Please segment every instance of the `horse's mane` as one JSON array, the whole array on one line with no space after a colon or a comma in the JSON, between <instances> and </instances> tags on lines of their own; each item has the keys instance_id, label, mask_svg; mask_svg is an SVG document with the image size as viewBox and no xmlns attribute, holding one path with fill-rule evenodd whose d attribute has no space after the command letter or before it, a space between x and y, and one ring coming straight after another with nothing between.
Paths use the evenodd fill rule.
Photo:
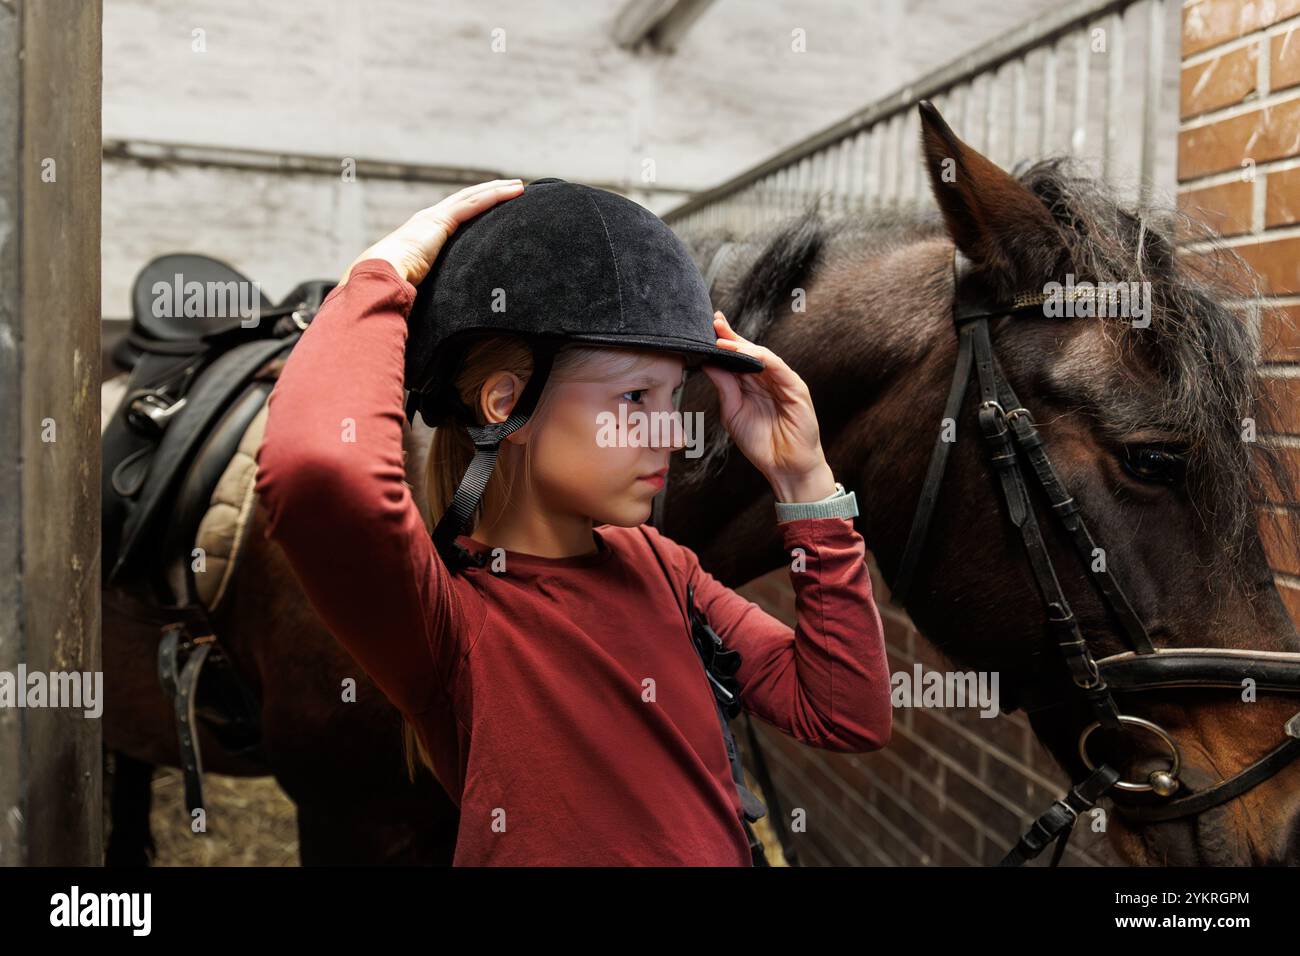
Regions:
<instances>
[{"instance_id":1,"label":"horse's mane","mask_svg":"<svg viewBox=\"0 0 1300 956\"><path fill-rule=\"evenodd\" d=\"M1293 479L1272 445L1243 440L1243 419L1253 419L1262 437L1278 417L1264 387L1259 336L1244 307L1257 295L1248 266L1203 226L1186 214L1163 208L1134 212L1106 184L1086 176L1071 160L1056 158L1020 165L1012 174L1044 202L1061 229L1077 281L1150 283L1152 312L1149 328L1136 328L1129 318L1079 319L1104 323L1118 360L1136 359L1157 376L1159 398L1153 402L1147 389L1108 396L1104 408L1090 409L1101 427L1116 435L1146 427L1175 433L1187 447L1186 491L1194 507L1221 542L1215 573L1231 575L1241 567L1238 556L1256 519L1255 502L1269 498L1294 501ZM719 306L742 336L760 344L790 303L790 290L813 280L832 242L866 264L873 253L946 234L936 209L904 208L871 215L827 216L816 206L751 236L714 233L705 245L744 241L750 248L747 265L721 284ZM711 422L705 452L685 479L693 485L716 473L729 456L732 443L721 423ZM1051 250L1045 251L1037 273L1052 275ZM1178 244L1197 243L1195 253L1178 252Z\"/></svg>"}]
</instances>

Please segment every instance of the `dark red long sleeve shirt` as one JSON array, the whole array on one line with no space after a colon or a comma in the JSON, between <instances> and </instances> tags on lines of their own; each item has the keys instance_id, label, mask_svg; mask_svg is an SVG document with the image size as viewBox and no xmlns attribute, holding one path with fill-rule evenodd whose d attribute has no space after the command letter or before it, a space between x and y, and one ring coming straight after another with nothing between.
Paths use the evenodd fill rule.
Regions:
<instances>
[{"instance_id":1,"label":"dark red long sleeve shirt","mask_svg":"<svg viewBox=\"0 0 1300 956\"><path fill-rule=\"evenodd\" d=\"M596 553L559 559L506 551L506 574L472 566L455 575L442 563L403 476L404 352L413 288L384 261L368 260L331 294L290 355L271 396L255 488L270 518L267 536L280 544L321 620L395 706L413 722L461 816L454 862L458 865L750 865L750 855L713 699L679 607L639 528L598 525ZM847 518L784 521L779 527L786 547L806 551L806 570L791 570L799 622L794 630L704 572L694 552L643 526L666 550L678 595L693 582L698 606L727 646L740 652L741 701L749 712L806 744L837 751L864 752L884 747L892 730L887 662L861 537ZM476 551L488 546L462 534L458 541Z\"/></svg>"}]
</instances>

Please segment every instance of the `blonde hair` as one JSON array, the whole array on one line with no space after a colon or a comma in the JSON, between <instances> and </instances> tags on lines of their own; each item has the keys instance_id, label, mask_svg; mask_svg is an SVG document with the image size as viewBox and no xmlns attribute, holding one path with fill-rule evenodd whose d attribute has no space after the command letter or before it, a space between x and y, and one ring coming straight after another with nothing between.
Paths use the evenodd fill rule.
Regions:
<instances>
[{"instance_id":1,"label":"blonde hair","mask_svg":"<svg viewBox=\"0 0 1300 956\"><path fill-rule=\"evenodd\" d=\"M485 424L479 399L488 378L498 371L511 372L527 384L533 369L532 354L526 342L518 336L496 333L479 336L469 345L454 384L457 396L472 410L476 423ZM653 360L654 353L613 346L566 345L557 351L551 372L529 423L536 428L543 427L555 383L570 381L612 381ZM431 523L435 525L449 505L476 449L462 425L453 422L435 429L425 468L427 502ZM526 487L531 481L532 441L523 443L522 464L514 465L510 443L503 443L497 465L474 512L467 533L472 534L482 518L484 504L497 488L503 508L509 506L518 470L522 470ZM438 778L431 757L411 722L403 715L403 743L408 776L414 781L418 761Z\"/></svg>"}]
</instances>

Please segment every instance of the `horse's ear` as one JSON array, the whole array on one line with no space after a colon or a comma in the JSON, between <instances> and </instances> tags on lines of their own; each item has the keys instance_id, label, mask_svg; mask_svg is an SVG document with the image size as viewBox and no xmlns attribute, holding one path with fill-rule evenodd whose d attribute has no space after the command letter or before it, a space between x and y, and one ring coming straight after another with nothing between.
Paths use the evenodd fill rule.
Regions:
<instances>
[{"instance_id":1,"label":"horse's ear","mask_svg":"<svg viewBox=\"0 0 1300 956\"><path fill-rule=\"evenodd\" d=\"M1044 281L1044 274L1053 272L1066 247L1053 217L1037 196L997 165L959 139L932 104L923 100L919 105L923 153L930 178L932 190L950 234L959 249L994 282L1011 292L1023 291L1029 286Z\"/></svg>"}]
</instances>

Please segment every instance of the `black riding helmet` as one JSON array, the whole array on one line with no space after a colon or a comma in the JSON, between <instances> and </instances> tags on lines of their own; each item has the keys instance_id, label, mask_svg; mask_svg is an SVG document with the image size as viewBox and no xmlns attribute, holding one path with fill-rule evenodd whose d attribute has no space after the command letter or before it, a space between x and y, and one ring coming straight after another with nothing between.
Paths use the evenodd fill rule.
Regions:
<instances>
[{"instance_id":1,"label":"black riding helmet","mask_svg":"<svg viewBox=\"0 0 1300 956\"><path fill-rule=\"evenodd\" d=\"M548 376L556 350L567 342L680 353L690 368L709 361L733 372L762 372L764 365L754 358L716 347L712 304L702 275L682 242L659 217L635 202L609 191L552 177L531 181L520 195L501 202L461 225L446 243L419 288L409 316L405 371L408 421L418 411L430 427L460 422L476 445L475 457L432 535L445 561L453 570L474 557L454 541L470 520L494 467L501 440L528 422ZM466 347L479 332L518 334L531 345L535 370L506 422L478 426L452 386Z\"/></svg>"}]
</instances>

